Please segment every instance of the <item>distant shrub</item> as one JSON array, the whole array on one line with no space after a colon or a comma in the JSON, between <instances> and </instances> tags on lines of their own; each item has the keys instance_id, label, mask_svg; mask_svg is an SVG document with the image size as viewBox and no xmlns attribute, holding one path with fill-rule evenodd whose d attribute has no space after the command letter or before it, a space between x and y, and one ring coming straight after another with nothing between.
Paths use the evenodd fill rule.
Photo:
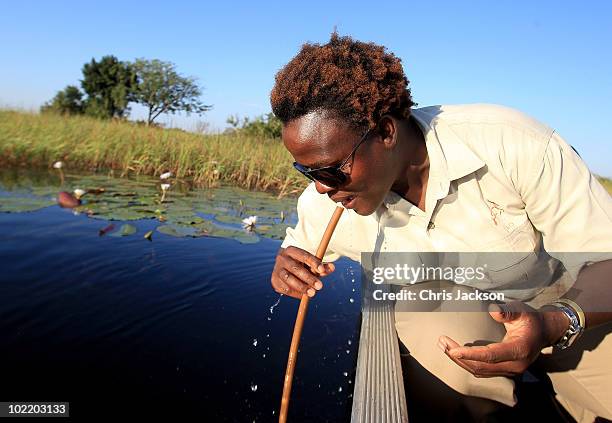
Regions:
<instances>
[{"instance_id":1,"label":"distant shrub","mask_svg":"<svg viewBox=\"0 0 612 423\"><path fill-rule=\"evenodd\" d=\"M41 113L54 113L62 115L74 115L83 114L85 105L83 101L83 94L77 86L69 85L57 93L53 99L43 105L41 108Z\"/></svg>"},{"instance_id":2,"label":"distant shrub","mask_svg":"<svg viewBox=\"0 0 612 423\"><path fill-rule=\"evenodd\" d=\"M240 134L263 138L281 138L282 128L282 122L272 113L268 113L254 118L253 120L247 117L242 118L242 119L237 116L231 116L225 121L232 127L229 131L240 133Z\"/></svg>"}]
</instances>

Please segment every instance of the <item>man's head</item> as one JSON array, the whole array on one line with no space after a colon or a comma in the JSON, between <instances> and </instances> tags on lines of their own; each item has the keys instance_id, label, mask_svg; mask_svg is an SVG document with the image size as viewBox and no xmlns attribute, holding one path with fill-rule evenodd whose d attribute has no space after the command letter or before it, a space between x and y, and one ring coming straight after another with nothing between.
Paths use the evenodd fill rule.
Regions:
<instances>
[{"instance_id":1,"label":"man's head","mask_svg":"<svg viewBox=\"0 0 612 423\"><path fill-rule=\"evenodd\" d=\"M356 41L348 37L339 37L335 32L326 45L305 44L300 51L276 76L276 82L271 94L272 111L283 123L283 142L298 164L312 169L324 166L338 165L348 158L342 169L347 175L346 182L338 186L329 186L316 182L318 192L328 194L334 201L340 201L348 197L356 197L349 207L353 207L357 213L364 215L371 214L381 203L395 181L402 161L394 156L398 134L405 132L413 103L400 60L382 46ZM365 134L365 138L355 152L351 153Z\"/></svg>"}]
</instances>

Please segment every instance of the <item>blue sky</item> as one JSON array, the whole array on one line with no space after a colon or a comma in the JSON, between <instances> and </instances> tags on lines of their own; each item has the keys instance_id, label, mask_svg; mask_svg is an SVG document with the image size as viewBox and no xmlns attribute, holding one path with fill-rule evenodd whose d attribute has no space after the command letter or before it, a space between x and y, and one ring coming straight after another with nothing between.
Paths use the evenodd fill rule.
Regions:
<instances>
[{"instance_id":1,"label":"blue sky","mask_svg":"<svg viewBox=\"0 0 612 423\"><path fill-rule=\"evenodd\" d=\"M222 129L229 114L252 117L270 111L268 96L276 73L299 49L305 41L325 43L336 25L340 34L381 44L400 57L411 85L414 99L421 105L486 102L502 104L520 109L553 127L578 150L594 172L612 177L612 162L610 153L612 126L612 47L612 1L476 1L332 2L234 2L126 1L56 2L23 0L18 2L3 2L0 17L1 64L0 71L0 106L35 109L68 84L78 84L84 62L112 53L124 61L144 57L174 62L181 73L198 77L204 89L203 101L214 106L213 110L200 117L169 116L162 120L171 125L192 128L198 120L208 121L213 128ZM137 118L142 112L135 108L134 114Z\"/></svg>"}]
</instances>

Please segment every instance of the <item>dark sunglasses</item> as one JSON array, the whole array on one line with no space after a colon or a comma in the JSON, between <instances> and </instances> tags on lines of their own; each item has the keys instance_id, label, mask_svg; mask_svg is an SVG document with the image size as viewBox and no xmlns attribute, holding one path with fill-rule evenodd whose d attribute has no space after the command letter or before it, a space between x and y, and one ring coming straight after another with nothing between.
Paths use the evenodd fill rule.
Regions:
<instances>
[{"instance_id":1,"label":"dark sunglasses","mask_svg":"<svg viewBox=\"0 0 612 423\"><path fill-rule=\"evenodd\" d=\"M347 174L341 170L354 155L358 148L367 138L371 130L370 129L364 133L364 134L356 145L346 159L342 161L339 165L322 167L314 169L300 164L294 161L293 166L300 172L308 178L314 181L317 181L329 187L337 188L347 181Z\"/></svg>"}]
</instances>

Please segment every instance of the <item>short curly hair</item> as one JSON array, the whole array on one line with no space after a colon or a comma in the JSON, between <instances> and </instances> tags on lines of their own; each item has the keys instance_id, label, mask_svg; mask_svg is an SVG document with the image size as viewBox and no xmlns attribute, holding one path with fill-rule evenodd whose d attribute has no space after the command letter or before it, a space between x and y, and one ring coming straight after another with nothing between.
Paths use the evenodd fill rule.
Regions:
<instances>
[{"instance_id":1,"label":"short curly hair","mask_svg":"<svg viewBox=\"0 0 612 423\"><path fill-rule=\"evenodd\" d=\"M397 118L408 118L414 105L408 86L409 82L404 73L400 59L379 45L357 41L348 36L339 36L334 30L328 43L324 45L305 43L298 54L276 74L274 87L271 92L270 99L273 113L285 124L308 113L319 110L333 113L333 117L342 118L353 128L359 130L372 129L383 115L390 114Z\"/></svg>"}]
</instances>

